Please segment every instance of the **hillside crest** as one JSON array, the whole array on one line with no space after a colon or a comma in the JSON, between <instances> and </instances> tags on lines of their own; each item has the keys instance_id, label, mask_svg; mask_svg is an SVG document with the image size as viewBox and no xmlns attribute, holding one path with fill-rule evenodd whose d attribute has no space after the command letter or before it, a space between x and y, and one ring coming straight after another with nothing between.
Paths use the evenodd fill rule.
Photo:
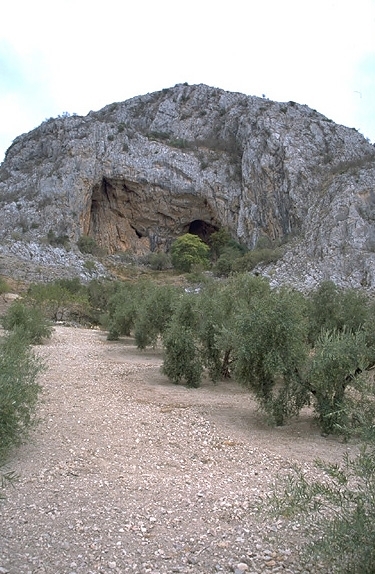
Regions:
<instances>
[{"instance_id":1,"label":"hillside crest","mask_svg":"<svg viewBox=\"0 0 375 574\"><path fill-rule=\"evenodd\" d=\"M16 138L0 167L0 275L12 257L20 261L18 273L31 276L36 265L57 274L83 272L81 257L76 247L79 236L90 235L109 253L130 252L141 254L156 250L167 250L175 238L189 230L204 235L223 227L229 230L233 238L252 249L261 237L287 241L284 257L275 267L264 270L275 284L290 283L307 289L328 278L342 285L373 288L375 283L375 148L356 130L338 125L309 107L292 102L281 103L201 85L193 86L179 84L172 88L111 104L84 117L74 116L47 120L37 128ZM72 247L71 251L45 244L50 231L57 237L66 237Z\"/></svg>"}]
</instances>

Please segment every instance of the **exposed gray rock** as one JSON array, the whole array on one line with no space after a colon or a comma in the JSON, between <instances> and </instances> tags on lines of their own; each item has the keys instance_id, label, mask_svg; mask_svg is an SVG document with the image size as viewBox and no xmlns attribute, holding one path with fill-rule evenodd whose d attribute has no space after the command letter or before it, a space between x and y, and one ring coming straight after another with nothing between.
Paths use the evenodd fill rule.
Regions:
<instances>
[{"instance_id":1,"label":"exposed gray rock","mask_svg":"<svg viewBox=\"0 0 375 574\"><path fill-rule=\"evenodd\" d=\"M48 245L32 242L13 241L0 246L0 275L10 276L15 279L30 282L43 282L58 279L78 276L83 282L109 275L103 265L90 256L84 256L81 254L61 248L54 248Z\"/></svg>"},{"instance_id":2,"label":"exposed gray rock","mask_svg":"<svg viewBox=\"0 0 375 574\"><path fill-rule=\"evenodd\" d=\"M57 237L68 236L73 249L81 234L93 236L110 253L121 251L144 253L150 250L168 249L174 238L190 229L203 235L221 227L228 227L233 237L251 248L262 235L274 239L288 238L287 249L281 262L265 271L275 285L288 282L307 289L328 277L341 284L372 288L375 284L375 148L357 131L336 124L310 108L292 102L280 103L204 86L177 85L173 88L110 105L85 117L76 116L48 120L34 130L17 138L9 149L0 170L0 241L13 243L13 254L21 257L36 244L40 247L50 229Z\"/></svg>"}]
</instances>

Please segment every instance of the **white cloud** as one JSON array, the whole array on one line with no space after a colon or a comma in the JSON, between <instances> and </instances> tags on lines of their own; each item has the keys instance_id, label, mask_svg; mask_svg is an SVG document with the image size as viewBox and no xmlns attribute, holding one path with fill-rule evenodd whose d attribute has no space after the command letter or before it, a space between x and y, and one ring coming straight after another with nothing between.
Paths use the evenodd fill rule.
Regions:
<instances>
[{"instance_id":1,"label":"white cloud","mask_svg":"<svg viewBox=\"0 0 375 574\"><path fill-rule=\"evenodd\" d=\"M340 123L355 127L375 140L375 129L369 102L374 100L374 86L369 79L375 76L375 21L375 0L314 0L233 0L229 3L220 4L213 0L192 0L184 4L169 0L137 0L109 0L99 5L87 0L62 0L52 3L45 0L14 0L2 9L2 27L0 39L9 46L9 62L15 61L22 67L23 85L7 89L0 84L1 131L0 144L33 127L49 116L68 111L83 114L112 102L173 85L179 82L202 83L259 96L264 93L271 99L282 101L292 100L307 104Z\"/></svg>"}]
</instances>

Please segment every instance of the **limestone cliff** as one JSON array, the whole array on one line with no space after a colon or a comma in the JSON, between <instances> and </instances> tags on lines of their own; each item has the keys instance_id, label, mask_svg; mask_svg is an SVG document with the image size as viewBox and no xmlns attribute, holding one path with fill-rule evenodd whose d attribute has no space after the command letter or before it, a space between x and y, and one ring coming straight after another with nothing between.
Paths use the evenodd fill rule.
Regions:
<instances>
[{"instance_id":1,"label":"limestone cliff","mask_svg":"<svg viewBox=\"0 0 375 574\"><path fill-rule=\"evenodd\" d=\"M75 116L47 120L38 128L17 138L9 149L0 170L0 239L2 252L22 256L28 245L40 246L50 229L58 236L66 235L73 246L82 234L93 236L108 252L129 251L140 253L167 248L175 237L190 230L204 235L222 227L227 227L235 238L252 248L261 236L288 239L285 256L274 270L268 269L275 282L291 281L302 286L312 285L324 278L333 277L338 283L375 287L375 147L356 131L336 124L309 107L290 102L280 103L204 86L177 85L173 88L110 105L85 117Z\"/></svg>"}]
</instances>

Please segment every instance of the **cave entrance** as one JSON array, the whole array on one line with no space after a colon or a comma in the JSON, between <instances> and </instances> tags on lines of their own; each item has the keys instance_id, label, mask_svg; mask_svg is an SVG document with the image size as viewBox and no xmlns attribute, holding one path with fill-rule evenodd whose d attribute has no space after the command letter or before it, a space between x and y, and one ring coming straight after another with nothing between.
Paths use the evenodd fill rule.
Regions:
<instances>
[{"instance_id":1,"label":"cave entrance","mask_svg":"<svg viewBox=\"0 0 375 574\"><path fill-rule=\"evenodd\" d=\"M83 233L94 238L100 246L106 249L110 253L125 251L140 254L144 254L150 251L167 251L173 239L184 233L190 233L198 236L207 244L211 235L219 229L220 225L206 199L190 193L176 192L156 186L152 186L122 178L110 178L104 177L92 187L91 200L88 204L84 220Z\"/></svg>"},{"instance_id":2,"label":"cave entrance","mask_svg":"<svg viewBox=\"0 0 375 574\"><path fill-rule=\"evenodd\" d=\"M215 226L202 220L195 220L190 223L188 230L188 233L193 234L198 236L206 243L208 243L210 237L213 233L218 231L218 227Z\"/></svg>"}]
</instances>

